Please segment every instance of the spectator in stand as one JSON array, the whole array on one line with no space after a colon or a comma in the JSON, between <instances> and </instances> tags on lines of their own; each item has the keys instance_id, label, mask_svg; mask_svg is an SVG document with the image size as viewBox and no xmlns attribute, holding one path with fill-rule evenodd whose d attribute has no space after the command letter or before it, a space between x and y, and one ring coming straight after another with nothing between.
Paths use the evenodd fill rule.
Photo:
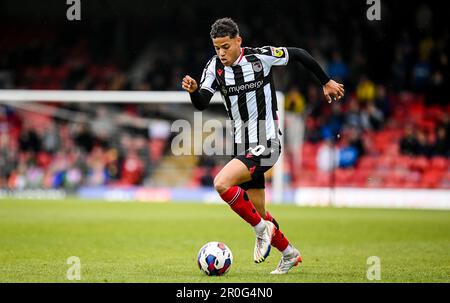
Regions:
<instances>
[{"instance_id":1,"label":"spectator in stand","mask_svg":"<svg viewBox=\"0 0 450 303\"><path fill-rule=\"evenodd\" d=\"M394 61L392 65L391 72L391 79L392 87L396 90L401 90L405 88L407 81L407 74L408 76L407 69L407 63L401 47L397 46L395 50Z\"/></svg>"},{"instance_id":2,"label":"spectator in stand","mask_svg":"<svg viewBox=\"0 0 450 303\"><path fill-rule=\"evenodd\" d=\"M340 168L347 168L354 167L359 157L358 152L356 148L352 146L345 146L341 148L340 147L339 152L338 162Z\"/></svg>"},{"instance_id":3,"label":"spectator in stand","mask_svg":"<svg viewBox=\"0 0 450 303\"><path fill-rule=\"evenodd\" d=\"M25 162L26 161L20 160L17 165L16 169L12 171L8 180L8 188L13 189L17 189L22 190L20 189L25 189L27 185L26 182L26 176L25 178L26 172L26 168L27 166Z\"/></svg>"},{"instance_id":4,"label":"spectator in stand","mask_svg":"<svg viewBox=\"0 0 450 303\"><path fill-rule=\"evenodd\" d=\"M445 128L447 137L449 137L450 135L450 116L448 112L444 113L444 116L442 120L439 125Z\"/></svg>"},{"instance_id":5,"label":"spectator in stand","mask_svg":"<svg viewBox=\"0 0 450 303\"><path fill-rule=\"evenodd\" d=\"M418 143L417 148L417 156L423 156L428 158L431 157L432 153L432 146L429 142L425 132L423 130L419 130L417 133L417 139Z\"/></svg>"},{"instance_id":6,"label":"spectator in stand","mask_svg":"<svg viewBox=\"0 0 450 303\"><path fill-rule=\"evenodd\" d=\"M88 158L88 167L87 180L87 184L93 186L105 185L108 181L108 174L106 168L105 158L105 154L103 148L99 146L95 146L92 151Z\"/></svg>"},{"instance_id":7,"label":"spectator in stand","mask_svg":"<svg viewBox=\"0 0 450 303\"><path fill-rule=\"evenodd\" d=\"M86 153L90 153L92 150L95 142L95 138L90 129L90 127L88 123L84 123L82 124L77 124L73 134L75 142L82 152Z\"/></svg>"},{"instance_id":8,"label":"spectator in stand","mask_svg":"<svg viewBox=\"0 0 450 303\"><path fill-rule=\"evenodd\" d=\"M202 155L199 160L198 165L198 166L206 168L211 168L211 169L215 167L216 166L216 162L213 157Z\"/></svg>"},{"instance_id":9,"label":"spectator in stand","mask_svg":"<svg viewBox=\"0 0 450 303\"><path fill-rule=\"evenodd\" d=\"M335 147L333 141L331 137L325 139L319 148L317 153L316 162L317 166L319 170L325 172L329 172L336 168L339 161L339 151Z\"/></svg>"},{"instance_id":10,"label":"spectator in stand","mask_svg":"<svg viewBox=\"0 0 450 303\"><path fill-rule=\"evenodd\" d=\"M212 174L212 169L211 167L207 167L205 170L205 172L200 178L200 182L201 186L206 187L213 187L214 183L214 178Z\"/></svg>"},{"instance_id":11,"label":"spectator in stand","mask_svg":"<svg viewBox=\"0 0 450 303\"><path fill-rule=\"evenodd\" d=\"M297 87L293 86L286 94L285 99L285 103L284 103L286 112L291 112L296 113L299 115L303 114L303 113L305 109L305 99L304 97L298 89Z\"/></svg>"},{"instance_id":12,"label":"spectator in stand","mask_svg":"<svg viewBox=\"0 0 450 303\"><path fill-rule=\"evenodd\" d=\"M431 67L429 62L429 58L427 54L426 53L422 53L418 62L414 65L413 70L413 81L414 87L417 92L424 92L428 89L429 85L431 71Z\"/></svg>"},{"instance_id":13,"label":"spectator in stand","mask_svg":"<svg viewBox=\"0 0 450 303\"><path fill-rule=\"evenodd\" d=\"M109 148L106 152L106 159L105 161L106 169L108 176L108 180L113 182L120 179L119 153L118 149L114 148Z\"/></svg>"},{"instance_id":14,"label":"spectator in stand","mask_svg":"<svg viewBox=\"0 0 450 303\"><path fill-rule=\"evenodd\" d=\"M306 120L305 135L305 140L312 143L316 143L321 142L322 138L319 127L320 123L316 122L312 117L308 117ZM320 120L320 119L321 118L317 119Z\"/></svg>"},{"instance_id":15,"label":"spectator in stand","mask_svg":"<svg viewBox=\"0 0 450 303\"><path fill-rule=\"evenodd\" d=\"M450 98L450 94L447 88L448 87L449 73L450 68L449 65L448 50L445 50L447 43L447 38L442 38L436 42L437 48L432 60L433 72L431 76L430 83L429 93L427 97L427 103L439 105L448 105Z\"/></svg>"},{"instance_id":16,"label":"spectator in stand","mask_svg":"<svg viewBox=\"0 0 450 303\"><path fill-rule=\"evenodd\" d=\"M437 127L436 134L436 140L433 146L432 151L433 155L436 156L450 157L450 137L447 132L446 128L441 125Z\"/></svg>"},{"instance_id":17,"label":"spectator in stand","mask_svg":"<svg viewBox=\"0 0 450 303\"><path fill-rule=\"evenodd\" d=\"M378 109L382 112L385 119L389 117L391 112L391 105L389 99L387 95L386 88L384 85L379 84L376 88L376 94L374 103L377 109Z\"/></svg>"},{"instance_id":18,"label":"spectator in stand","mask_svg":"<svg viewBox=\"0 0 450 303\"><path fill-rule=\"evenodd\" d=\"M359 130L363 130L364 129L364 125L362 116L360 110L360 105L356 99L351 99L349 102L349 106L348 110L346 114L346 120L345 122L346 126L353 127L357 128Z\"/></svg>"},{"instance_id":19,"label":"spectator in stand","mask_svg":"<svg viewBox=\"0 0 450 303\"><path fill-rule=\"evenodd\" d=\"M7 187L7 181L17 165L17 152L10 148L10 138L7 132L0 132L0 188Z\"/></svg>"},{"instance_id":20,"label":"spectator in stand","mask_svg":"<svg viewBox=\"0 0 450 303\"><path fill-rule=\"evenodd\" d=\"M445 103L447 99L446 94L448 94L445 85L444 78L444 74L440 71L434 71L432 75L431 76L429 89L429 93L427 96L427 104L445 104Z\"/></svg>"},{"instance_id":21,"label":"spectator in stand","mask_svg":"<svg viewBox=\"0 0 450 303\"><path fill-rule=\"evenodd\" d=\"M338 137L341 139L338 145L337 151L338 155L337 164L338 162L338 167L343 168L347 168L354 167L360 155L357 148L350 142L350 134L351 134L350 130L346 130L343 135ZM352 127L353 132L358 131L353 128Z\"/></svg>"},{"instance_id":22,"label":"spectator in stand","mask_svg":"<svg viewBox=\"0 0 450 303\"><path fill-rule=\"evenodd\" d=\"M142 161L134 150L130 150L124 160L121 170L121 183L125 185L137 185L142 183L144 170L144 165Z\"/></svg>"},{"instance_id":23,"label":"spectator in stand","mask_svg":"<svg viewBox=\"0 0 450 303\"><path fill-rule=\"evenodd\" d=\"M111 137L117 133L117 125L115 120L112 114L106 106L102 105L96 108L96 116L92 123L92 128L95 134L101 141L108 142Z\"/></svg>"},{"instance_id":24,"label":"spectator in stand","mask_svg":"<svg viewBox=\"0 0 450 303\"><path fill-rule=\"evenodd\" d=\"M9 129L8 117L7 116L6 109L4 106L0 105L0 132L7 132Z\"/></svg>"},{"instance_id":25,"label":"spectator in stand","mask_svg":"<svg viewBox=\"0 0 450 303\"><path fill-rule=\"evenodd\" d=\"M348 131L348 137L349 135L348 143L351 147L355 148L357 152L359 157L363 156L366 152L364 144L362 139L361 132L356 128L350 128Z\"/></svg>"},{"instance_id":26,"label":"spectator in stand","mask_svg":"<svg viewBox=\"0 0 450 303\"><path fill-rule=\"evenodd\" d=\"M213 186L214 180L213 172L214 168L218 165L215 158L208 156L203 155L199 157L198 166L203 168L203 172L199 179L200 183L200 185L205 187L209 187Z\"/></svg>"},{"instance_id":27,"label":"spectator in stand","mask_svg":"<svg viewBox=\"0 0 450 303\"><path fill-rule=\"evenodd\" d=\"M376 90L375 85L367 76L363 75L360 80L356 88L356 94L357 98L360 103L367 103L371 102L375 99L376 95Z\"/></svg>"},{"instance_id":28,"label":"spectator in stand","mask_svg":"<svg viewBox=\"0 0 450 303\"><path fill-rule=\"evenodd\" d=\"M321 114L322 110L322 100L320 96L319 92L316 86L314 85L309 85L307 91L307 96L306 111L305 109L306 115L310 116L314 118L318 118Z\"/></svg>"},{"instance_id":29,"label":"spectator in stand","mask_svg":"<svg viewBox=\"0 0 450 303\"><path fill-rule=\"evenodd\" d=\"M404 135L400 141L400 153L404 155L408 155L410 156L417 155L419 146L419 143L417 138L415 134L415 130L413 125L409 124L407 124L404 129Z\"/></svg>"},{"instance_id":30,"label":"spectator in stand","mask_svg":"<svg viewBox=\"0 0 450 303\"><path fill-rule=\"evenodd\" d=\"M27 167L26 174L25 173L27 188L32 188L37 189L42 187L42 183L44 178L44 172L42 168L37 166L33 164L32 164Z\"/></svg>"},{"instance_id":31,"label":"spectator in stand","mask_svg":"<svg viewBox=\"0 0 450 303\"><path fill-rule=\"evenodd\" d=\"M347 64L343 61L341 53L337 51L334 51L332 55L332 61L329 63L328 68L328 73L331 78L334 79L339 82L344 82L347 80L348 74L348 69Z\"/></svg>"},{"instance_id":32,"label":"spectator in stand","mask_svg":"<svg viewBox=\"0 0 450 303\"><path fill-rule=\"evenodd\" d=\"M20 135L19 142L19 148L21 152L25 152L29 151L33 152L37 152L41 151L41 139L35 130L29 125L25 122L24 127Z\"/></svg>"},{"instance_id":33,"label":"spectator in stand","mask_svg":"<svg viewBox=\"0 0 450 303\"><path fill-rule=\"evenodd\" d=\"M368 103L366 109L362 112L362 116L364 127L365 129L378 131L382 129L384 121L384 116L382 111L377 108L373 102L369 102L371 103Z\"/></svg>"},{"instance_id":34,"label":"spectator in stand","mask_svg":"<svg viewBox=\"0 0 450 303\"><path fill-rule=\"evenodd\" d=\"M61 146L61 144L57 128L55 122L51 121L48 125L43 135L42 142L43 146L43 150L51 154L54 154Z\"/></svg>"},{"instance_id":35,"label":"spectator in stand","mask_svg":"<svg viewBox=\"0 0 450 303\"><path fill-rule=\"evenodd\" d=\"M352 60L348 63L350 64L349 73L349 83L353 84L358 82L358 80L362 74L363 75L368 69L368 65L367 58L362 50L355 50L353 55L352 56Z\"/></svg>"},{"instance_id":36,"label":"spectator in stand","mask_svg":"<svg viewBox=\"0 0 450 303\"><path fill-rule=\"evenodd\" d=\"M69 165L69 160L66 151L62 150L59 150L54 156L51 164L50 165L50 187L53 188L60 188L64 186L65 176L67 170Z\"/></svg>"},{"instance_id":37,"label":"spectator in stand","mask_svg":"<svg viewBox=\"0 0 450 303\"><path fill-rule=\"evenodd\" d=\"M331 114L328 119L326 126L329 130L332 136L335 137L340 133L344 124L345 120L345 116L342 110L342 106L341 103L334 103L332 106L332 110Z\"/></svg>"}]
</instances>

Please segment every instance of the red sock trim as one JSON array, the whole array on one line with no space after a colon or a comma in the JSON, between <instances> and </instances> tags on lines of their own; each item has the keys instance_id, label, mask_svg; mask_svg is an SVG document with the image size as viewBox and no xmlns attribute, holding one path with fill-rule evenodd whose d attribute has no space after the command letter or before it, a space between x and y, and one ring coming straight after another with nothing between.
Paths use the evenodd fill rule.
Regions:
<instances>
[{"instance_id":1,"label":"red sock trim","mask_svg":"<svg viewBox=\"0 0 450 303\"><path fill-rule=\"evenodd\" d=\"M242 189L241 188L237 186L232 186L234 187L231 187L226 191L220 195L223 200L230 205L232 205L237 199L239 196L241 190L242 192Z\"/></svg>"}]
</instances>

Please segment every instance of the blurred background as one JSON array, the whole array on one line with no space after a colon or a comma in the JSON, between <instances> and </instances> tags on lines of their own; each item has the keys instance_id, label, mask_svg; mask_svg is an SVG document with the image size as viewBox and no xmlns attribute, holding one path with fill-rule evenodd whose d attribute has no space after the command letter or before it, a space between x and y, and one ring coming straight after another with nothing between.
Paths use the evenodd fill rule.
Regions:
<instances>
[{"instance_id":1,"label":"blurred background","mask_svg":"<svg viewBox=\"0 0 450 303\"><path fill-rule=\"evenodd\" d=\"M219 5L200 1L81 1L81 21L68 21L65 14L69 6L63 1L22 1L2 0L0 4L0 89L65 90L181 91L180 82L187 73L198 79L206 63L215 52L209 37L210 26L217 18L230 16L239 24L245 46L294 46L304 48L316 59L332 78L345 84L346 94L343 101L329 104L324 99L319 82L300 65L274 68L275 86L285 97L285 136L283 181L286 189L284 201L298 203L297 189L313 190L326 188L413 189L443 189L447 198L450 187L450 131L448 17L442 1L381 1L381 20L368 21L366 14L368 7L365 0L337 1L228 1ZM59 190L63 193L89 197L104 197L99 188L133 188L138 190L129 195L120 194L120 198L149 200L156 199L203 199L203 196L188 196L200 188L206 196L210 191L214 177L230 158L223 156L173 156L170 146L174 134L170 129L172 122L179 119L192 120L193 107L189 104L157 103L113 103L37 102L18 103L0 99L0 197L27 190ZM214 104L204 114L204 122L209 118L225 119L225 111L222 104ZM272 171L267 174L269 189Z\"/></svg>"}]
</instances>

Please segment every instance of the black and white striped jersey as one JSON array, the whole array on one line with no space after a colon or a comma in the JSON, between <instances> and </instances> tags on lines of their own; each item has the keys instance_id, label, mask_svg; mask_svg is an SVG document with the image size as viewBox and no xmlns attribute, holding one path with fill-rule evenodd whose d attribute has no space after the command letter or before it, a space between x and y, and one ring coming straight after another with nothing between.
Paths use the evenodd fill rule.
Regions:
<instances>
[{"instance_id":1,"label":"black and white striped jersey","mask_svg":"<svg viewBox=\"0 0 450 303\"><path fill-rule=\"evenodd\" d=\"M216 55L207 64L203 72L200 83L200 89L206 90L212 93L218 90L221 94L228 114L233 123L234 129L234 143L247 148L261 144L265 146L268 141L278 140L278 122L276 93L273 81L271 66L286 65L289 59L287 48L266 46L259 48L253 48L245 47L241 49L241 55L232 66L224 66Z\"/></svg>"}]
</instances>

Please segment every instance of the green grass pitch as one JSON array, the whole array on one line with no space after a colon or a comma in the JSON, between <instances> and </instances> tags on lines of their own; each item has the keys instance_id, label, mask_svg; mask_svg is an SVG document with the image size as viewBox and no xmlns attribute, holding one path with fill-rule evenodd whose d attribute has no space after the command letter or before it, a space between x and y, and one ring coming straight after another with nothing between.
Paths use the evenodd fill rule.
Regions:
<instances>
[{"instance_id":1,"label":"green grass pitch","mask_svg":"<svg viewBox=\"0 0 450 303\"><path fill-rule=\"evenodd\" d=\"M303 262L286 275L273 277L270 273L279 261L280 253L274 248L267 261L257 265L252 260L254 240L254 231L225 205L210 205L190 203L111 203L68 199L64 201L42 201L0 200L0 282L68 282L66 274L70 266L66 262L70 256L79 256L81 264L81 282L379 282L367 280L366 273L368 269L367 258L374 255L380 258L381 282L450 282L450 211L323 208L306 208L289 205L269 205L269 209L276 218L288 238L302 251ZM232 249L234 261L227 275L220 277L208 277L200 273L196 261L197 252L207 241L223 241Z\"/></svg>"}]
</instances>

